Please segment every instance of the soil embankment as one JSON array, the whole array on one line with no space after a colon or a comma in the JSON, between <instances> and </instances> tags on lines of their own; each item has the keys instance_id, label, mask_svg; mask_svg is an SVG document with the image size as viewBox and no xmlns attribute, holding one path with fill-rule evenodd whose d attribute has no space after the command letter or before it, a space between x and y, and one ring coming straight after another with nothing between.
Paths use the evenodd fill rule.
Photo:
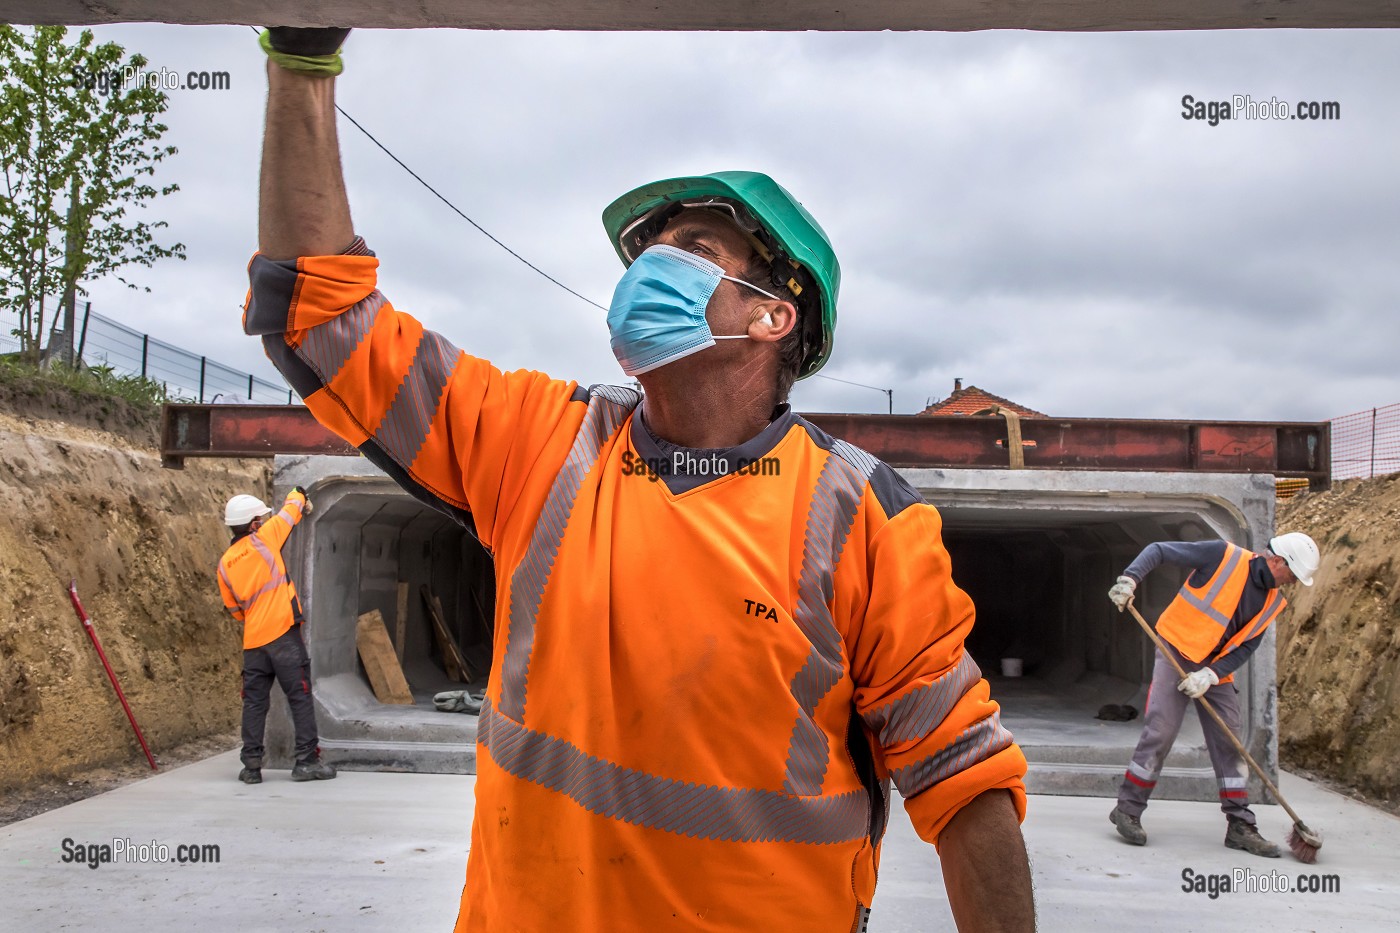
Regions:
<instances>
[{"instance_id":1,"label":"soil embankment","mask_svg":"<svg viewBox=\"0 0 1400 933\"><path fill-rule=\"evenodd\" d=\"M1352 788L1392 809L1400 805L1400 552L1400 473L1385 477L1340 482L1328 493L1301 496L1280 508L1278 526L1281 531L1305 531L1315 539L1322 553L1321 567L1312 588L1292 587L1292 603L1279 625L1278 650L1281 761L1287 766L1299 767Z\"/></svg>"},{"instance_id":2,"label":"soil embankment","mask_svg":"<svg viewBox=\"0 0 1400 933\"><path fill-rule=\"evenodd\" d=\"M221 522L223 502L237 492L270 495L268 461L191 461L183 472L160 467L153 415L119 400L7 385L0 389L0 792L37 786L115 764L144 759L93 648L75 615L66 590L72 578L156 758L180 745L235 730L239 715L240 631L221 605L212 571L228 539Z\"/></svg>"}]
</instances>

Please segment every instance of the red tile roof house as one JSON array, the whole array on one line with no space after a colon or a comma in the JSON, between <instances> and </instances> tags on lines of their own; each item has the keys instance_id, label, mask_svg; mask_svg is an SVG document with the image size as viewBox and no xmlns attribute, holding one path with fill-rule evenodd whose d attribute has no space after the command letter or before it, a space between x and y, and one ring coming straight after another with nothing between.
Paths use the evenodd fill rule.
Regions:
<instances>
[{"instance_id":1,"label":"red tile roof house","mask_svg":"<svg viewBox=\"0 0 1400 933\"><path fill-rule=\"evenodd\" d=\"M1023 418L1045 418L1050 416L970 385L964 389L961 378L955 380L953 393L947 398L931 404L918 414L923 415L972 415L994 407L1008 409Z\"/></svg>"}]
</instances>

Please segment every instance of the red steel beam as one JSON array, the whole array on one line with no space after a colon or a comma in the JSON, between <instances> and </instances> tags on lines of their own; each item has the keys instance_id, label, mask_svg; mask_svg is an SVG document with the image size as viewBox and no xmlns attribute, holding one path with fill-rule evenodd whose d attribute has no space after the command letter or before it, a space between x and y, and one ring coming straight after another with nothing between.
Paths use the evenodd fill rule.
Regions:
<instances>
[{"instance_id":1,"label":"red steel beam","mask_svg":"<svg viewBox=\"0 0 1400 933\"><path fill-rule=\"evenodd\" d=\"M356 449L321 425L304 406L175 404L167 403L162 410L162 464L168 467L181 468L186 457L269 458L279 454L357 455Z\"/></svg>"},{"instance_id":2,"label":"red steel beam","mask_svg":"<svg viewBox=\"0 0 1400 933\"><path fill-rule=\"evenodd\" d=\"M1171 472L1188 471L1268 474L1309 479L1312 488L1326 488L1330 481L1330 425L1326 423L1199 422L1160 420L1025 418L1020 421L1025 468ZM304 406L167 404L162 417L162 460L167 466L180 467L185 457L270 457L278 453L352 455L358 451L316 422ZM803 416L826 432L866 450L897 468L1009 468L1006 424L998 417L883 415L819 413Z\"/></svg>"}]
</instances>

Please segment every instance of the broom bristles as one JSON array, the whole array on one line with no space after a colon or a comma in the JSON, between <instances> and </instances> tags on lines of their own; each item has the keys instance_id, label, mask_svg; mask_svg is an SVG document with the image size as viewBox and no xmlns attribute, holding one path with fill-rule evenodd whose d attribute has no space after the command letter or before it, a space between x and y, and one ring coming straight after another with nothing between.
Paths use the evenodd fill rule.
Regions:
<instances>
[{"instance_id":1,"label":"broom bristles","mask_svg":"<svg viewBox=\"0 0 1400 933\"><path fill-rule=\"evenodd\" d=\"M1289 833L1286 840L1288 846L1299 861L1308 864L1316 863L1318 852L1322 844L1321 836L1300 823L1295 823Z\"/></svg>"}]
</instances>

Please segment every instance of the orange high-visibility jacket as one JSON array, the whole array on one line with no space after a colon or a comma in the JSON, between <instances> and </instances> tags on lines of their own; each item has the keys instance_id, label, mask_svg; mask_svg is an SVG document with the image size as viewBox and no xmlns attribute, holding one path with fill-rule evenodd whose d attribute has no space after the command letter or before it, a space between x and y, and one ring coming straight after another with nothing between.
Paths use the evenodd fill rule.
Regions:
<instances>
[{"instance_id":1,"label":"orange high-visibility jacket","mask_svg":"<svg viewBox=\"0 0 1400 933\"><path fill-rule=\"evenodd\" d=\"M586 389L530 371L501 372L395 310L376 288L377 259L350 254L275 263L255 256L245 322L319 419L357 446L413 494L457 519L492 552L498 581L492 675L479 725L475 816L458 930L851 930L865 914L872 896L891 777L919 833L932 843L961 806L988 789L1007 788L1023 816L1025 759L999 721L999 709L963 644L975 616L969 598L953 584L939 516L886 465L787 412L746 446L757 459L684 491L674 491L635 411L638 393L613 387Z\"/></svg>"},{"instance_id":2,"label":"orange high-visibility jacket","mask_svg":"<svg viewBox=\"0 0 1400 933\"><path fill-rule=\"evenodd\" d=\"M305 496L294 490L287 498L281 510L265 520L257 530L233 543L221 558L217 570L217 577L224 604L234 618L244 623L244 650L268 644L289 630L302 617L295 587L288 575L280 552L293 528L302 518Z\"/></svg>"},{"instance_id":3,"label":"orange high-visibility jacket","mask_svg":"<svg viewBox=\"0 0 1400 933\"><path fill-rule=\"evenodd\" d=\"M1270 591L1260 611L1216 652L1211 654L1219 643L1237 608L1247 582L1250 561L1258 555L1236 545L1227 542L1225 554L1211 577L1200 586L1192 587L1189 577L1157 622L1157 632L1183 656L1196 663L1217 661L1265 631L1288 604L1278 587ZM1221 679L1222 683L1233 682L1232 673Z\"/></svg>"}]
</instances>

